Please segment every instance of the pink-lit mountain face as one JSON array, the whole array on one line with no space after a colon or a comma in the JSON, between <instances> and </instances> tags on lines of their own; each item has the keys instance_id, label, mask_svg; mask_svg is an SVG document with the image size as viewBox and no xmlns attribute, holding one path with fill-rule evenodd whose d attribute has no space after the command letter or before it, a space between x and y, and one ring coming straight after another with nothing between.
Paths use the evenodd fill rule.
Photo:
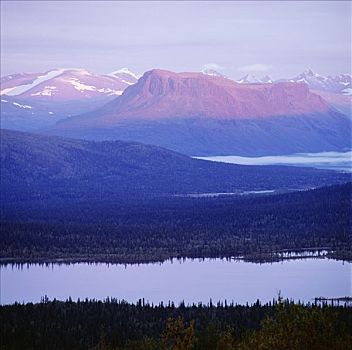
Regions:
<instances>
[{"instance_id":1,"label":"pink-lit mountain face","mask_svg":"<svg viewBox=\"0 0 352 350\"><path fill-rule=\"evenodd\" d=\"M154 70L144 74L142 78L134 85L126 89L122 96L116 99L95 113L95 117L88 118L85 122L109 125L116 125L121 120L129 120L133 119L157 121L178 118L191 118L227 120L269 118L280 116L302 115L316 113L326 113L329 109L328 104L319 96L310 92L308 86L303 83L255 84L243 85L219 76L211 76L199 73L176 73L159 70Z\"/></svg>"},{"instance_id":2,"label":"pink-lit mountain face","mask_svg":"<svg viewBox=\"0 0 352 350\"><path fill-rule=\"evenodd\" d=\"M351 94L337 93L327 91L319 90L311 90L315 93L321 96L326 102L337 110L346 115L352 117L352 96ZM352 91L351 87L350 90ZM348 89L345 90L349 91Z\"/></svg>"},{"instance_id":3,"label":"pink-lit mountain face","mask_svg":"<svg viewBox=\"0 0 352 350\"><path fill-rule=\"evenodd\" d=\"M153 70L146 73L140 78L125 68L105 75L97 75L81 69L57 69L43 73L18 74L1 78L1 127L17 130L33 131L94 140L132 140L161 146L187 154L200 156L215 155L253 155L288 154L298 152L340 151L351 148L351 119L337 110L350 96L319 90L310 88L314 74L306 73L312 78L305 80L273 82L269 77L256 82L248 77L242 83L233 81L213 72L193 73L177 73L161 70ZM347 82L343 80L338 84L348 89Z\"/></svg>"},{"instance_id":4,"label":"pink-lit mountain face","mask_svg":"<svg viewBox=\"0 0 352 350\"><path fill-rule=\"evenodd\" d=\"M54 70L42 73L18 74L1 78L1 95L16 96L20 99L33 100L63 101L72 100L90 99L121 95L125 88L137 81L133 76L127 73L118 71L110 75L99 75L91 73L84 69L54 69Z\"/></svg>"},{"instance_id":5,"label":"pink-lit mountain face","mask_svg":"<svg viewBox=\"0 0 352 350\"><path fill-rule=\"evenodd\" d=\"M89 139L101 140L108 139L132 140L161 146L192 155L253 155L286 154L301 152L339 151L351 147L350 137L351 125L350 119L332 108L321 96L310 91L308 85L303 82L285 82L277 83L241 84L220 76L197 73L177 73L161 70L152 70L144 74L137 83L127 88L122 95L100 108L88 113L61 121L47 132L60 135Z\"/></svg>"},{"instance_id":6,"label":"pink-lit mountain face","mask_svg":"<svg viewBox=\"0 0 352 350\"><path fill-rule=\"evenodd\" d=\"M332 106L343 113L348 116L352 116L352 112L351 108L352 102L352 77L348 74L341 74L334 76L323 76L314 72L309 68L302 73L295 77L288 79L282 79L278 81L302 82L309 86L310 90L320 95Z\"/></svg>"},{"instance_id":7,"label":"pink-lit mountain face","mask_svg":"<svg viewBox=\"0 0 352 350\"><path fill-rule=\"evenodd\" d=\"M325 76L315 73L310 69L308 69L296 76L288 79L281 79L274 81L271 77L267 76L259 78L252 74L248 74L236 82L243 84L248 84L288 82L306 83L311 91L321 96L332 106L347 116L352 116L352 78L350 74L341 74L333 76L329 75Z\"/></svg>"},{"instance_id":8,"label":"pink-lit mountain face","mask_svg":"<svg viewBox=\"0 0 352 350\"><path fill-rule=\"evenodd\" d=\"M42 73L25 73L12 75L1 78L1 126L8 128L20 130L34 130L54 124L58 120L84 113L100 107L122 94L125 89L137 81L137 76L125 68L106 75L100 75L89 72L84 69L62 69L58 68Z\"/></svg>"}]
</instances>

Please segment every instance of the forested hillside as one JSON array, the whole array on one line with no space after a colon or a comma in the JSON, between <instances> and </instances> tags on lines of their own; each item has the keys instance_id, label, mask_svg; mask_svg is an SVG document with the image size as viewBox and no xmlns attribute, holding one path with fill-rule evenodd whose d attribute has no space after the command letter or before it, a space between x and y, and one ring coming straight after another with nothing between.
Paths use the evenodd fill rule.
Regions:
<instances>
[{"instance_id":1,"label":"forested hillside","mask_svg":"<svg viewBox=\"0 0 352 350\"><path fill-rule=\"evenodd\" d=\"M140 198L179 194L221 192L237 192L259 190L275 190L282 191L312 188L327 185L348 182L350 175L326 170L281 166L248 166L211 162L194 159L184 155L158 147L136 143L119 141L109 142L94 142L36 135L33 134L1 130L1 193L2 203L37 199L49 201L84 200L97 201L113 199L120 201L132 196Z\"/></svg>"},{"instance_id":2,"label":"forested hillside","mask_svg":"<svg viewBox=\"0 0 352 350\"><path fill-rule=\"evenodd\" d=\"M39 304L17 304L9 306L0 306L1 338L1 349L12 350L63 350L70 349L81 350L227 350L300 350L304 349L317 350L347 350L352 341L352 318L351 309L347 307L313 306L295 305L287 302L262 305L258 302L251 306L227 304L207 305L200 304L189 306L182 304L176 308L174 304L153 306L145 303L142 299L135 305L114 300L98 301L61 302L44 300Z\"/></svg>"},{"instance_id":3,"label":"forested hillside","mask_svg":"<svg viewBox=\"0 0 352 350\"><path fill-rule=\"evenodd\" d=\"M69 261L143 262L160 261L173 257L230 257L242 255L251 260L269 260L275 258L272 254L282 249L329 248L335 252L333 256L344 259L351 259L352 231L351 200L352 185L347 184L288 194L259 196L237 196L209 198L194 198L172 197L141 201L137 201L133 198L128 202L109 201L93 202L65 202L48 205L45 201L21 204L17 203L2 208L2 216L0 248L2 261L54 261L58 259Z\"/></svg>"}]
</instances>

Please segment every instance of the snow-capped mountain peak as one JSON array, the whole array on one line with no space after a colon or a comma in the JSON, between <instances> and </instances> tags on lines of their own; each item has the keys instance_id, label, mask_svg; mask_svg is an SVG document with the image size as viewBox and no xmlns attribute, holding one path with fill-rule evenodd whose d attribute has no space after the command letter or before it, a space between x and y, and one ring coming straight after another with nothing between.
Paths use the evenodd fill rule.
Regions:
<instances>
[{"instance_id":1,"label":"snow-capped mountain peak","mask_svg":"<svg viewBox=\"0 0 352 350\"><path fill-rule=\"evenodd\" d=\"M309 76L313 76L317 75L313 72L313 70L309 68L305 70L302 74L302 75Z\"/></svg>"},{"instance_id":2,"label":"snow-capped mountain peak","mask_svg":"<svg viewBox=\"0 0 352 350\"><path fill-rule=\"evenodd\" d=\"M248 74L241 78L242 79L237 80L238 83L242 83L246 84L251 83L257 83L258 81L256 77L254 77L256 76L252 74Z\"/></svg>"},{"instance_id":3,"label":"snow-capped mountain peak","mask_svg":"<svg viewBox=\"0 0 352 350\"><path fill-rule=\"evenodd\" d=\"M342 74L334 76L323 76L313 72L311 69L308 69L299 75L295 77L290 79L290 81L298 82L302 81L306 83L310 88L315 90L324 91L341 94L343 94L346 92L344 90L351 88L351 81L352 83L351 75L346 74Z\"/></svg>"},{"instance_id":4,"label":"snow-capped mountain peak","mask_svg":"<svg viewBox=\"0 0 352 350\"><path fill-rule=\"evenodd\" d=\"M261 78L257 78L254 74L248 74L236 81L237 83L244 84L256 84L271 83L273 82L272 78L269 76L268 75Z\"/></svg>"},{"instance_id":5,"label":"snow-capped mountain peak","mask_svg":"<svg viewBox=\"0 0 352 350\"><path fill-rule=\"evenodd\" d=\"M207 68L208 69L203 69L202 72L203 74L211 76L224 77L225 77L224 75L213 69Z\"/></svg>"},{"instance_id":6,"label":"snow-capped mountain peak","mask_svg":"<svg viewBox=\"0 0 352 350\"><path fill-rule=\"evenodd\" d=\"M260 79L263 83L273 83L273 79L268 75L265 76Z\"/></svg>"},{"instance_id":7,"label":"snow-capped mountain peak","mask_svg":"<svg viewBox=\"0 0 352 350\"><path fill-rule=\"evenodd\" d=\"M90 72L83 68L58 68L42 73L35 73L13 74L9 76L1 78L1 95L15 96L21 99L30 99L52 101L75 101L85 99L90 100L121 95L124 89L137 81L134 77L125 73L120 73L120 76L116 76L98 75Z\"/></svg>"},{"instance_id":8,"label":"snow-capped mountain peak","mask_svg":"<svg viewBox=\"0 0 352 350\"><path fill-rule=\"evenodd\" d=\"M94 75L86 69L84 68L58 68L60 69L64 72L66 73L71 72L75 74L84 75Z\"/></svg>"},{"instance_id":9,"label":"snow-capped mountain peak","mask_svg":"<svg viewBox=\"0 0 352 350\"><path fill-rule=\"evenodd\" d=\"M22 84L14 86L6 87L0 91L0 95L6 94L6 95L10 96L14 96L22 94L29 90L34 88L40 84L44 82L52 79L64 73L64 69L56 69L44 73L40 75L33 79L28 80L25 84Z\"/></svg>"},{"instance_id":10,"label":"snow-capped mountain peak","mask_svg":"<svg viewBox=\"0 0 352 350\"><path fill-rule=\"evenodd\" d=\"M108 74L110 76L117 76L123 74L129 75L136 79L137 80L141 77L139 76L133 72L128 69L129 68L124 67Z\"/></svg>"}]
</instances>

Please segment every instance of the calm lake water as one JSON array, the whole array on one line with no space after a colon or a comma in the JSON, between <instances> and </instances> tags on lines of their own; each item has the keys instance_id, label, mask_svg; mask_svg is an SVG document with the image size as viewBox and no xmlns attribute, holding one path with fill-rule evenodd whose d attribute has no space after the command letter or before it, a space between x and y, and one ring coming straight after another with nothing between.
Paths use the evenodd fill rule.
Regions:
<instances>
[{"instance_id":1,"label":"calm lake water","mask_svg":"<svg viewBox=\"0 0 352 350\"><path fill-rule=\"evenodd\" d=\"M16 302L37 302L45 295L52 299L64 300L71 296L73 300L87 298L105 299L107 296L134 302L141 298L154 303L173 301L177 304L183 300L187 303L200 302L208 303L211 297L213 302L226 300L241 304L254 302L258 299L264 303L276 298L279 292L286 298L308 302L315 297L339 297L351 295L351 264L333 260L312 258L310 259L290 260L269 264L257 264L233 260L229 261L218 259L193 260L187 259L183 262L174 260L159 264L123 265L93 264L82 263L67 265L55 265L46 266L35 264L20 268L8 265L1 267L1 304L7 304Z\"/></svg>"},{"instance_id":2,"label":"calm lake water","mask_svg":"<svg viewBox=\"0 0 352 350\"><path fill-rule=\"evenodd\" d=\"M197 158L212 161L231 163L246 165L284 165L301 166L314 167L324 169L331 169L341 171L352 171L352 151L348 151L346 152L331 152L309 153L300 153L288 155L276 156L251 157L231 156L195 157Z\"/></svg>"}]
</instances>

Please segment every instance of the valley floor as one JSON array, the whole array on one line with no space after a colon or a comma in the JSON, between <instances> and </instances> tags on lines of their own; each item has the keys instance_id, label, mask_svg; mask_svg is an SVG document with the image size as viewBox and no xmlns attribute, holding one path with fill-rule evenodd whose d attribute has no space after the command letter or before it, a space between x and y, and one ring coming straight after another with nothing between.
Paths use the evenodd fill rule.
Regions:
<instances>
[{"instance_id":1,"label":"valley floor","mask_svg":"<svg viewBox=\"0 0 352 350\"><path fill-rule=\"evenodd\" d=\"M2 207L0 258L2 263L51 262L86 262L141 263L163 261L172 258L226 258L241 257L245 260L263 262L297 257L297 253L303 251L326 250L327 257L352 261L351 206L351 183L295 193L244 197L238 196L229 196L210 198L183 198L167 197L160 199L134 201L127 203L112 201L70 203L69 201L58 203L17 203Z\"/></svg>"}]
</instances>

